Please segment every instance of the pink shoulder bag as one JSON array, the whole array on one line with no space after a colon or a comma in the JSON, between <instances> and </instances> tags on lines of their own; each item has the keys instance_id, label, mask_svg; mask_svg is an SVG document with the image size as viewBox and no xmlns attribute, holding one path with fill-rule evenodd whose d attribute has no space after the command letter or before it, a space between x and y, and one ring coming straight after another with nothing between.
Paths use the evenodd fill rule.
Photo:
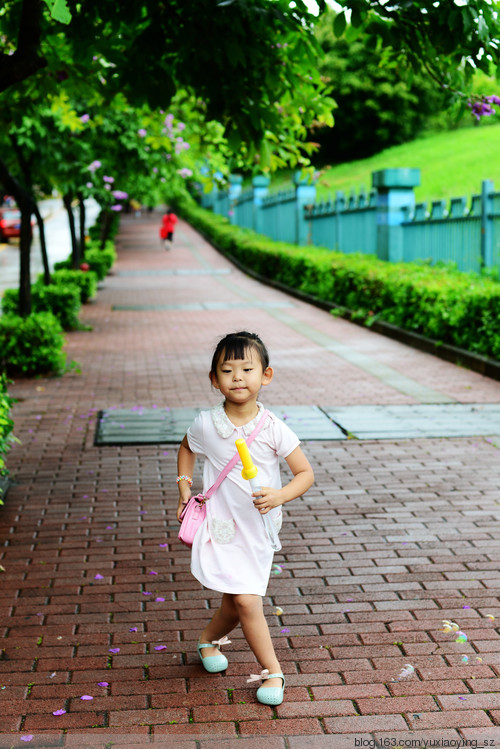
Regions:
<instances>
[{"instance_id":1,"label":"pink shoulder bag","mask_svg":"<svg viewBox=\"0 0 500 749\"><path fill-rule=\"evenodd\" d=\"M191 496L180 515L181 525L178 535L179 540L189 547L191 547L195 536L206 517L206 508L205 504L227 476L239 460L239 454L236 453L220 474L216 481L205 494L199 494L195 496ZM246 441L248 446L251 444L264 424L270 412L265 409L263 414L255 428Z\"/></svg>"}]
</instances>

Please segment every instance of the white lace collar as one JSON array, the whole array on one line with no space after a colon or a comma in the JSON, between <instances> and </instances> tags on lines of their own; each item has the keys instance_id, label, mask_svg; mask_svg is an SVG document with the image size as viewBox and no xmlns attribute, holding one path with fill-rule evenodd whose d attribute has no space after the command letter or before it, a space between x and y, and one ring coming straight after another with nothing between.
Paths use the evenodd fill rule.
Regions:
<instances>
[{"instance_id":1,"label":"white lace collar","mask_svg":"<svg viewBox=\"0 0 500 749\"><path fill-rule=\"evenodd\" d=\"M220 403L210 409L210 411L214 425L219 436L223 438L228 438L234 431L237 428L229 419L224 409L224 404ZM256 417L242 427L245 436L249 436L254 429L262 415L265 407L259 401L257 404L259 411Z\"/></svg>"}]
</instances>

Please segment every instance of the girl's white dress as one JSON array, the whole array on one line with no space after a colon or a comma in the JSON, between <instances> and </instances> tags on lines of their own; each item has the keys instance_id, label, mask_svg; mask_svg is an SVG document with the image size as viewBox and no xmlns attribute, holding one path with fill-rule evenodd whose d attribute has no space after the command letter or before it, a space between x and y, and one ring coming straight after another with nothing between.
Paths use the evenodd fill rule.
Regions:
<instances>
[{"instance_id":1,"label":"girl's white dress","mask_svg":"<svg viewBox=\"0 0 500 749\"><path fill-rule=\"evenodd\" d=\"M242 465L239 461L206 504L207 511L206 518L196 534L192 547L191 572L206 588L225 593L265 595L272 565L273 553L260 513L254 506L249 482L241 477ZM222 404L199 414L187 432L188 443L192 452L205 457L203 479L204 491L209 489L236 452L235 441L239 438L246 438L251 434L262 415L264 407L258 402L259 414L255 419L241 427L234 426L227 416ZM257 467L259 485L281 488L279 457L285 458L301 443L293 431L274 414L269 413L267 420L249 448L254 463ZM278 532L282 525L281 506L269 511Z\"/></svg>"}]
</instances>

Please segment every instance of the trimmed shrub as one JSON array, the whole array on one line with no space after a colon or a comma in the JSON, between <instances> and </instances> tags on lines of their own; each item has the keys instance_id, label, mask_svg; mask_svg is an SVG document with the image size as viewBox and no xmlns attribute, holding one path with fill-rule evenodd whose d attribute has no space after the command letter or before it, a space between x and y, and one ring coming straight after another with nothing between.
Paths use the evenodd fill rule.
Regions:
<instances>
[{"instance_id":1,"label":"trimmed shrub","mask_svg":"<svg viewBox=\"0 0 500 749\"><path fill-rule=\"evenodd\" d=\"M11 447L12 443L16 441L12 433L14 424L10 416L10 409L15 401L8 395L7 388L7 379L4 373L0 373L0 476L4 476L8 475L8 471L6 467L6 456ZM0 505L3 505L2 496L2 490L0 486Z\"/></svg>"},{"instance_id":2,"label":"trimmed shrub","mask_svg":"<svg viewBox=\"0 0 500 749\"><path fill-rule=\"evenodd\" d=\"M98 243L94 242L90 242L86 248L84 257L82 262L87 263L92 271L96 273L98 281L103 280L112 268L117 258L117 254L113 242L108 240L104 249L100 249ZM72 265L72 261L71 256L65 260L54 263L54 270L73 270Z\"/></svg>"},{"instance_id":3,"label":"trimmed shrub","mask_svg":"<svg viewBox=\"0 0 500 749\"><path fill-rule=\"evenodd\" d=\"M69 285L70 284L75 285L79 288L81 303L86 303L90 298L94 297L97 291L97 275L92 271L70 270L55 270L52 275L52 282L55 284ZM39 281L43 277L39 276Z\"/></svg>"},{"instance_id":4,"label":"trimmed shrub","mask_svg":"<svg viewBox=\"0 0 500 749\"><path fill-rule=\"evenodd\" d=\"M32 304L34 312L51 312L59 321L64 330L73 330L78 329L82 326L77 318L81 307L80 290L75 284L53 284L46 286L39 282L32 286ZM19 293L18 289L6 289L1 301L3 314L18 315Z\"/></svg>"},{"instance_id":5,"label":"trimmed shrub","mask_svg":"<svg viewBox=\"0 0 500 749\"><path fill-rule=\"evenodd\" d=\"M92 247L86 250L84 261L86 263L90 266L90 271L92 271L96 274L98 281L102 281L106 276L111 266L110 263L110 255L105 253L105 250L100 250L94 247Z\"/></svg>"},{"instance_id":6,"label":"trimmed shrub","mask_svg":"<svg viewBox=\"0 0 500 749\"><path fill-rule=\"evenodd\" d=\"M72 270L72 261L71 256L65 260L55 262L53 268L54 266L54 271L63 270Z\"/></svg>"},{"instance_id":7,"label":"trimmed shrub","mask_svg":"<svg viewBox=\"0 0 500 749\"><path fill-rule=\"evenodd\" d=\"M178 212L204 234L221 250L264 278L275 281L341 308L352 311L354 319L369 325L378 319L427 337L439 343L445 343L500 360L500 283L486 276L461 272L452 268L413 263L389 263L364 254L346 254L315 247L302 247L273 241L250 230L232 226L227 219L200 208L192 201L183 201L177 205Z\"/></svg>"},{"instance_id":8,"label":"trimmed shrub","mask_svg":"<svg viewBox=\"0 0 500 749\"><path fill-rule=\"evenodd\" d=\"M39 374L61 374L65 367L66 358L63 352L64 338L61 326L56 317L51 312L38 312L24 318L14 315L3 315L0 319L0 368L10 375L18 375L31 376Z\"/></svg>"}]
</instances>

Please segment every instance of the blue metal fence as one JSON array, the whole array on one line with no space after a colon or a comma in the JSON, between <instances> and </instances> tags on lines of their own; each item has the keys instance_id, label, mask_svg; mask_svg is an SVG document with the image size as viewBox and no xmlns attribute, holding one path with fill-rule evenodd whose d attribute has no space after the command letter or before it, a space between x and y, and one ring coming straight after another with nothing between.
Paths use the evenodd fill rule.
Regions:
<instances>
[{"instance_id":1,"label":"blue metal fence","mask_svg":"<svg viewBox=\"0 0 500 749\"><path fill-rule=\"evenodd\" d=\"M419 169L389 169L373 173L373 188L369 194L362 190L359 194L353 193L347 198L339 191L333 199L319 202L315 201L315 186L302 181L296 174L294 189L272 194L268 192L269 180L264 177L255 177L253 189L241 192L241 178L234 179L229 191L215 191L202 199L203 205L229 217L233 224L254 229L277 241L318 246L347 253L358 252L375 255L384 260L408 262L420 261L452 263L460 270L478 272L483 268L500 267L500 192L495 192L492 181L483 181L481 194L472 196L469 203L465 197L452 198L449 202L440 200L415 204L414 187L420 183Z\"/></svg>"},{"instance_id":2,"label":"blue metal fence","mask_svg":"<svg viewBox=\"0 0 500 749\"><path fill-rule=\"evenodd\" d=\"M273 194L263 199L261 208L262 216L261 231L266 235L271 237L276 241L281 241L289 243L296 243L296 195L295 188L287 191Z\"/></svg>"}]
</instances>

